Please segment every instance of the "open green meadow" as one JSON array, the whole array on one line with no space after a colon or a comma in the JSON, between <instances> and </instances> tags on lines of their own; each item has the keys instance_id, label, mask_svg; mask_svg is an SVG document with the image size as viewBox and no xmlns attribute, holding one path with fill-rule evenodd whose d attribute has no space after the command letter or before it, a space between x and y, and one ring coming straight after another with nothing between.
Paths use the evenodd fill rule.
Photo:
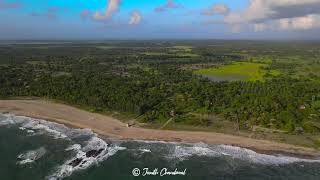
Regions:
<instances>
[{"instance_id":1,"label":"open green meadow","mask_svg":"<svg viewBox=\"0 0 320 180\"><path fill-rule=\"evenodd\" d=\"M219 67L208 68L202 69L195 71L196 74L204 75L207 77L213 76L220 77L221 80L239 80L239 76L241 80L251 81L263 81L267 73L271 74L272 76L276 76L280 75L280 72L276 70L266 70L266 68L270 66L266 64L265 64L250 62L234 62L234 63L227 65L226 65Z\"/></svg>"}]
</instances>

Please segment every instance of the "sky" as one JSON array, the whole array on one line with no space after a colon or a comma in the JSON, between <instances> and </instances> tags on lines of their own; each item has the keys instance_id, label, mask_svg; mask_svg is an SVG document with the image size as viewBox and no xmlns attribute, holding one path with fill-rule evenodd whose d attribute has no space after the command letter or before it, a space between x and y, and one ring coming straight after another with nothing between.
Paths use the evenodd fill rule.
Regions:
<instances>
[{"instance_id":1,"label":"sky","mask_svg":"<svg viewBox=\"0 0 320 180\"><path fill-rule=\"evenodd\" d=\"M113 39L320 39L320 0L0 0L0 39L14 40L25 39L92 39L96 40Z\"/></svg>"}]
</instances>

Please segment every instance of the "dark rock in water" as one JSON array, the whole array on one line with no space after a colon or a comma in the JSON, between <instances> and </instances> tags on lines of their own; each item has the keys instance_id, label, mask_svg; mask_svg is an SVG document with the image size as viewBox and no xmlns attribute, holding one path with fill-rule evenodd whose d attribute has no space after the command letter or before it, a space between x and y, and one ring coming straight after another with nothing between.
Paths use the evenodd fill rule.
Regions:
<instances>
[{"instance_id":1,"label":"dark rock in water","mask_svg":"<svg viewBox=\"0 0 320 180\"><path fill-rule=\"evenodd\" d=\"M105 149L101 149L97 150L91 150L87 152L86 153L86 157L97 157L100 153L101 155L101 152Z\"/></svg>"},{"instance_id":2,"label":"dark rock in water","mask_svg":"<svg viewBox=\"0 0 320 180\"><path fill-rule=\"evenodd\" d=\"M85 159L84 162L83 160L81 164L85 164L87 161Z\"/></svg>"},{"instance_id":3,"label":"dark rock in water","mask_svg":"<svg viewBox=\"0 0 320 180\"><path fill-rule=\"evenodd\" d=\"M82 161L84 159L80 158L78 158L74 160L67 165L69 165L75 167L79 165Z\"/></svg>"},{"instance_id":4,"label":"dark rock in water","mask_svg":"<svg viewBox=\"0 0 320 180\"><path fill-rule=\"evenodd\" d=\"M112 144L113 143L109 140L105 140L106 144L107 142L107 147L111 146ZM116 129L118 128L115 128L116 132L117 130ZM121 130L120 128L119 130Z\"/></svg>"}]
</instances>

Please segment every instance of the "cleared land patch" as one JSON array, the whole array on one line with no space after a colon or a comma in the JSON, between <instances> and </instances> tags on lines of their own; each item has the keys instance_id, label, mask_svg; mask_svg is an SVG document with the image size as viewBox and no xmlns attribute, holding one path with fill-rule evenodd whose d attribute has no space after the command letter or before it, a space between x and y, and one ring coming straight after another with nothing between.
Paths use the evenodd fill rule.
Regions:
<instances>
[{"instance_id":1,"label":"cleared land patch","mask_svg":"<svg viewBox=\"0 0 320 180\"><path fill-rule=\"evenodd\" d=\"M151 52L146 52L141 54L144 54L142 55L151 56L170 56L185 57L199 57L199 55L197 54L192 53L180 52L171 52L167 53Z\"/></svg>"},{"instance_id":2,"label":"cleared land patch","mask_svg":"<svg viewBox=\"0 0 320 180\"><path fill-rule=\"evenodd\" d=\"M196 74L199 74L204 76L212 80L217 81L235 81L239 80L252 81L263 81L265 75L268 73L274 76L276 76L280 75L280 72L276 70L271 70L269 71L264 69L270 65L265 64L246 62L235 62L233 63L228 65L220 66L222 67L217 67L202 69L195 71Z\"/></svg>"},{"instance_id":3,"label":"cleared land patch","mask_svg":"<svg viewBox=\"0 0 320 180\"><path fill-rule=\"evenodd\" d=\"M191 46L173 46L174 49L187 52L191 52L193 47Z\"/></svg>"}]
</instances>

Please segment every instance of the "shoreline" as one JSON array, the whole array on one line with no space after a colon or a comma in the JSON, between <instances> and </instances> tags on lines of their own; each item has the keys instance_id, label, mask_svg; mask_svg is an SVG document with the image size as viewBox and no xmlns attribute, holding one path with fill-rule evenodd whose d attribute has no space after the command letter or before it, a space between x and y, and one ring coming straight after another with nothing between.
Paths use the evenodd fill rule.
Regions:
<instances>
[{"instance_id":1,"label":"shoreline","mask_svg":"<svg viewBox=\"0 0 320 180\"><path fill-rule=\"evenodd\" d=\"M30 100L0 100L0 113L8 113L20 116L24 116L56 122L75 128L88 128L103 137L112 138L123 140L134 140L159 141L185 143L197 143L202 142L211 145L217 145L222 144L246 148L264 154L279 154L310 159L320 159L320 152L314 149L304 147L264 140L253 139L245 137L231 135L212 132L180 131L166 130L148 129L136 127L127 127L127 125L112 117L107 116L95 113L88 112L74 107L45 100L39 99L34 99Z\"/></svg>"}]
</instances>

